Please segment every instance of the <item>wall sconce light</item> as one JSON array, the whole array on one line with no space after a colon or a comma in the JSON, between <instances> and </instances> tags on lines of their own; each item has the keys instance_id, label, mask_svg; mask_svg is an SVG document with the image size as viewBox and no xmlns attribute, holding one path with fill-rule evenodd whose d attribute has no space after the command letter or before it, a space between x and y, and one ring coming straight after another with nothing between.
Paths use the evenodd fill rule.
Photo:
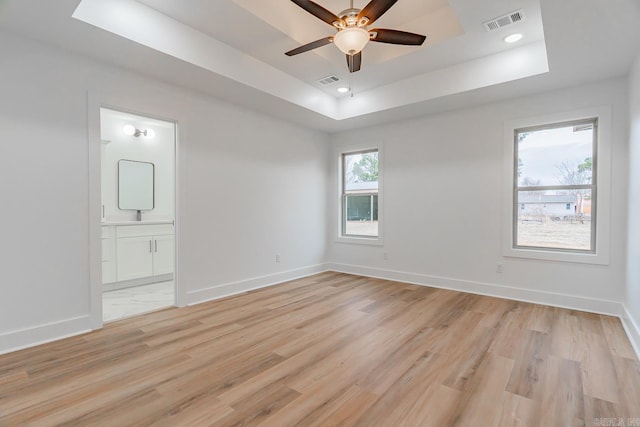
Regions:
<instances>
[{"instance_id":1,"label":"wall sconce light","mask_svg":"<svg viewBox=\"0 0 640 427\"><path fill-rule=\"evenodd\" d=\"M123 127L123 130L124 134L130 136L139 137L142 135L148 138L153 138L155 135L155 131L152 129L148 129L140 130L136 128L132 125L128 124Z\"/></svg>"}]
</instances>

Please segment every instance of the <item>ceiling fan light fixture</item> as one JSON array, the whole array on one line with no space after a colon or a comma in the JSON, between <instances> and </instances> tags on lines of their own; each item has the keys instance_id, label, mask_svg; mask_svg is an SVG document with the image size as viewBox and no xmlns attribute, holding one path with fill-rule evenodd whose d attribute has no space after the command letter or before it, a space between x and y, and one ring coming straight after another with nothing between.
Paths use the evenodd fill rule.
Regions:
<instances>
[{"instance_id":1,"label":"ceiling fan light fixture","mask_svg":"<svg viewBox=\"0 0 640 427\"><path fill-rule=\"evenodd\" d=\"M334 37L333 42L343 53L351 55L355 54L361 51L366 45L369 42L370 38L369 32L362 28L356 27L349 27L339 31Z\"/></svg>"}]
</instances>

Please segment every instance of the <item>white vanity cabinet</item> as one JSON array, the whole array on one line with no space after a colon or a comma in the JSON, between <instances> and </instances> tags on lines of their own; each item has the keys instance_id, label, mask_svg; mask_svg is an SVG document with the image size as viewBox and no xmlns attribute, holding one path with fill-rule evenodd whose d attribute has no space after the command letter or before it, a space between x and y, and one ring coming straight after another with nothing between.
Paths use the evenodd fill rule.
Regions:
<instances>
[{"instance_id":1,"label":"white vanity cabinet","mask_svg":"<svg viewBox=\"0 0 640 427\"><path fill-rule=\"evenodd\" d=\"M143 224L134 222L132 223L107 223L102 226L102 274L104 290L109 290L166 280L171 280L174 272L174 228L173 223L161 223Z\"/></svg>"},{"instance_id":2,"label":"white vanity cabinet","mask_svg":"<svg viewBox=\"0 0 640 427\"><path fill-rule=\"evenodd\" d=\"M157 225L138 225L116 226L117 277L117 281L122 281L174 273L174 233L172 224L159 224Z\"/></svg>"}]
</instances>

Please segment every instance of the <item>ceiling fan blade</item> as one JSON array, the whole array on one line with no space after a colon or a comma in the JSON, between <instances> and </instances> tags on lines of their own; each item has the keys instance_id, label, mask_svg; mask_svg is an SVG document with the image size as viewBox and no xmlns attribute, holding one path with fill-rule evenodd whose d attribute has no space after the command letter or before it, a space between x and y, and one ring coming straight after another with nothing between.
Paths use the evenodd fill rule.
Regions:
<instances>
[{"instance_id":1,"label":"ceiling fan blade","mask_svg":"<svg viewBox=\"0 0 640 427\"><path fill-rule=\"evenodd\" d=\"M329 44L333 42L333 35L301 46L285 53L288 56L292 56L312 50L325 45Z\"/></svg>"},{"instance_id":2,"label":"ceiling fan blade","mask_svg":"<svg viewBox=\"0 0 640 427\"><path fill-rule=\"evenodd\" d=\"M309 0L290 0L294 3L311 14L330 25L336 27L340 27L333 24L335 23L339 23L343 26L345 25L344 21L339 17L333 13L314 2Z\"/></svg>"},{"instance_id":3,"label":"ceiling fan blade","mask_svg":"<svg viewBox=\"0 0 640 427\"><path fill-rule=\"evenodd\" d=\"M348 66L350 73L356 72L360 70L362 61L362 52L358 52L357 54L351 55L347 54L346 57Z\"/></svg>"},{"instance_id":4,"label":"ceiling fan blade","mask_svg":"<svg viewBox=\"0 0 640 427\"><path fill-rule=\"evenodd\" d=\"M426 36L402 31L387 29L372 29L368 31L372 34L371 41L376 42L404 45L422 45L426 39Z\"/></svg>"},{"instance_id":5,"label":"ceiling fan blade","mask_svg":"<svg viewBox=\"0 0 640 427\"><path fill-rule=\"evenodd\" d=\"M362 19L366 19L366 23L363 25L370 25L386 12L389 8L393 6L398 0L371 0L359 14L357 18L360 23Z\"/></svg>"}]
</instances>

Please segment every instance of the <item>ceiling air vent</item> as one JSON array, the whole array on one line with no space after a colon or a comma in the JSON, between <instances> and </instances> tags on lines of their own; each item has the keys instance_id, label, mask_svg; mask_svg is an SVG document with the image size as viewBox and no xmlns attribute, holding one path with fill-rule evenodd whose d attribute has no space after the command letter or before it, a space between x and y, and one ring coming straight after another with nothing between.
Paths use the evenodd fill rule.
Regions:
<instances>
[{"instance_id":1,"label":"ceiling air vent","mask_svg":"<svg viewBox=\"0 0 640 427\"><path fill-rule=\"evenodd\" d=\"M317 83L322 86L324 86L332 84L337 82L341 80L340 78L334 75L330 75L332 76L325 77L321 79L317 80Z\"/></svg>"},{"instance_id":2,"label":"ceiling air vent","mask_svg":"<svg viewBox=\"0 0 640 427\"><path fill-rule=\"evenodd\" d=\"M483 23L485 30L489 32L497 30L513 24L524 20L524 15L522 10L518 10L502 16L490 20Z\"/></svg>"}]
</instances>

